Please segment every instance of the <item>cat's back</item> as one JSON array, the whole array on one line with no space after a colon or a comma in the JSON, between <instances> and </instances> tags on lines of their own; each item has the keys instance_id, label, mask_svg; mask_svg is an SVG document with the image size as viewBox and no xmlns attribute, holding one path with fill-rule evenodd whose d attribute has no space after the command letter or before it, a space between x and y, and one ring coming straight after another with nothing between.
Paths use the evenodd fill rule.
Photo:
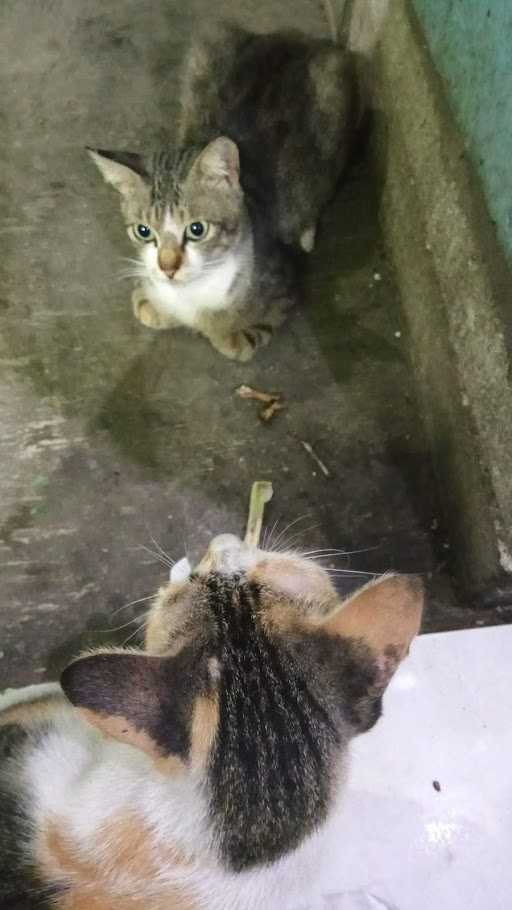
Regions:
<instances>
[{"instance_id":1,"label":"cat's back","mask_svg":"<svg viewBox=\"0 0 512 910\"><path fill-rule=\"evenodd\" d=\"M262 34L250 33L230 24L219 24L211 33L198 35L186 57L182 89L182 114L180 139L183 144L201 145L217 135L226 134L244 150L247 144L258 142L260 155L272 147L276 150L292 139L306 138L308 131L315 134L317 126L323 126L318 139L326 140L326 136L336 129L340 114L353 90L353 68L351 55L344 49L328 40L311 39L297 31Z\"/></svg>"},{"instance_id":2,"label":"cat's back","mask_svg":"<svg viewBox=\"0 0 512 910\"><path fill-rule=\"evenodd\" d=\"M186 58L182 90L181 143L201 146L219 135L225 135L238 144L241 161L241 182L244 189L267 213L272 212L280 239L293 243L316 218L332 192L350 151L360 112L354 61L350 52L328 40L311 39L296 31L268 34L252 34L230 24L221 24L210 34L198 37Z\"/></svg>"}]
</instances>

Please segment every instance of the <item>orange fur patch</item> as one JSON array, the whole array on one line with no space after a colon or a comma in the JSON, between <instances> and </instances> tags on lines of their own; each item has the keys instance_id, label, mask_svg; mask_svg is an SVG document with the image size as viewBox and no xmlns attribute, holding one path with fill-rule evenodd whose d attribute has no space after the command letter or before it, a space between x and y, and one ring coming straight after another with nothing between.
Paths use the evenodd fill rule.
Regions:
<instances>
[{"instance_id":1,"label":"orange fur patch","mask_svg":"<svg viewBox=\"0 0 512 910\"><path fill-rule=\"evenodd\" d=\"M180 850L171 844L159 845L154 843L151 833L144 821L134 814L129 814L113 820L99 829L96 852L97 860L93 861L81 855L79 846L57 821L50 822L43 837L39 861L46 879L50 882L64 883L68 886L65 892L56 899L55 910L120 910L127 907L135 910L196 910L195 904L184 890L177 886L169 886L156 898L152 892L152 886L162 868L168 869L189 865L190 861ZM128 893L122 893L118 882L123 873L139 883L141 895L133 895L133 887L128 887Z\"/></svg>"},{"instance_id":2,"label":"orange fur patch","mask_svg":"<svg viewBox=\"0 0 512 910\"><path fill-rule=\"evenodd\" d=\"M217 732L219 720L219 706L217 696L211 697L198 696L195 701L193 712L191 734L191 762L194 767L202 768L206 766Z\"/></svg>"},{"instance_id":3,"label":"orange fur patch","mask_svg":"<svg viewBox=\"0 0 512 910\"><path fill-rule=\"evenodd\" d=\"M355 638L362 638L376 653L384 653L390 646L395 648L401 657L405 656L414 637L419 631L423 605L423 587L419 579L405 576L388 576L371 583L358 592L331 617L324 623L323 628L327 633Z\"/></svg>"},{"instance_id":4,"label":"orange fur patch","mask_svg":"<svg viewBox=\"0 0 512 910\"><path fill-rule=\"evenodd\" d=\"M80 895L76 892L75 888L53 901L55 910L116 910L120 909L119 904L113 902L107 897L98 893L94 894L88 888L87 892ZM131 902L126 904L127 907L131 907L135 910L133 903Z\"/></svg>"},{"instance_id":5,"label":"orange fur patch","mask_svg":"<svg viewBox=\"0 0 512 910\"><path fill-rule=\"evenodd\" d=\"M282 635L296 631L306 631L308 627L303 617L295 606L291 606L285 597L281 600L274 596L270 605L262 613L262 623L267 632L271 633L276 632Z\"/></svg>"},{"instance_id":6,"label":"orange fur patch","mask_svg":"<svg viewBox=\"0 0 512 910\"><path fill-rule=\"evenodd\" d=\"M51 879L75 881L82 880L86 883L95 881L97 874L97 869L96 865L81 858L77 849L66 837L57 823L50 823L43 837L43 858L41 862L44 871Z\"/></svg>"},{"instance_id":7,"label":"orange fur patch","mask_svg":"<svg viewBox=\"0 0 512 910\"><path fill-rule=\"evenodd\" d=\"M111 846L112 862L117 871L128 871L138 876L157 875L162 868L190 867L191 861L180 848L167 842L163 845L154 842L151 831L142 819L135 814L127 814L116 819L101 829L101 843L108 842Z\"/></svg>"},{"instance_id":8,"label":"orange fur patch","mask_svg":"<svg viewBox=\"0 0 512 910\"><path fill-rule=\"evenodd\" d=\"M81 892L74 888L54 900L54 910L198 910L197 904L191 902L176 889L172 889L165 898L154 898L126 896L119 898L110 895L97 886L92 886Z\"/></svg>"},{"instance_id":9,"label":"orange fur patch","mask_svg":"<svg viewBox=\"0 0 512 910\"><path fill-rule=\"evenodd\" d=\"M12 705L0 713L0 727L9 724L16 724L27 728L35 726L52 718L56 711L63 706L70 706L64 696L56 693L33 701L23 702Z\"/></svg>"},{"instance_id":10,"label":"orange fur patch","mask_svg":"<svg viewBox=\"0 0 512 910\"><path fill-rule=\"evenodd\" d=\"M326 573L313 563L309 564L292 556L283 555L279 558L261 560L248 574L248 579L271 592L268 604L262 613L262 620L270 631L276 631L282 633L308 630L312 621L318 622L335 607L338 597Z\"/></svg>"},{"instance_id":11,"label":"orange fur patch","mask_svg":"<svg viewBox=\"0 0 512 910\"><path fill-rule=\"evenodd\" d=\"M132 745L144 752L154 759L162 772L171 774L184 773L187 768L178 756L172 755L166 756L162 754L154 740L142 730L138 730L131 724L129 720L121 716L102 714L87 708L79 708L80 714L86 721L94 726L107 736L124 743Z\"/></svg>"},{"instance_id":12,"label":"orange fur patch","mask_svg":"<svg viewBox=\"0 0 512 910\"><path fill-rule=\"evenodd\" d=\"M419 578L404 576L386 576L374 582L371 582L357 593L322 625L323 630L330 635L346 637L363 641L377 658L381 672L380 689L385 687L401 662L408 653L412 640L420 631L424 599L423 584Z\"/></svg>"}]
</instances>

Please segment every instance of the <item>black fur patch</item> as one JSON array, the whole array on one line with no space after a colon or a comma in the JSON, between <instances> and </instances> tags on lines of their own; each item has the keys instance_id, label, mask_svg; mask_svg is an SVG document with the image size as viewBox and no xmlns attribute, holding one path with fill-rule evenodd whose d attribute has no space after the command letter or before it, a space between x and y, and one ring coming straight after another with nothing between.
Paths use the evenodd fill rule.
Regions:
<instances>
[{"instance_id":1,"label":"black fur patch","mask_svg":"<svg viewBox=\"0 0 512 910\"><path fill-rule=\"evenodd\" d=\"M163 210L166 205L179 205L182 199L182 185L202 148L192 147L176 150L161 150L153 156L153 177L151 191L151 203Z\"/></svg>"},{"instance_id":2,"label":"black fur patch","mask_svg":"<svg viewBox=\"0 0 512 910\"><path fill-rule=\"evenodd\" d=\"M255 35L227 25L220 33L202 41L202 54L193 74L189 93L194 99L188 112L185 144L201 146L219 135L226 135L236 143L240 153L242 186L252 212L257 209L263 216L269 232L287 243L291 239L286 235L302 221L302 227L317 220L319 212L333 191L353 142L360 105L356 89L352 57L329 41L313 41L298 33ZM316 85L310 73L310 66L315 60L329 87L329 102L322 108L317 102ZM298 223L294 220L293 210L298 207L302 213ZM202 61L205 54L208 61L207 67Z\"/></svg>"},{"instance_id":3,"label":"black fur patch","mask_svg":"<svg viewBox=\"0 0 512 910\"><path fill-rule=\"evenodd\" d=\"M342 723L346 723L350 726L352 735L363 733L371 729L380 717L382 709L382 699L381 690L377 688L378 668L368 646L364 642L317 632L299 636L290 636L287 645L291 649L303 671L307 675L311 685L320 688L324 698L328 700L332 711Z\"/></svg>"},{"instance_id":4,"label":"black fur patch","mask_svg":"<svg viewBox=\"0 0 512 910\"><path fill-rule=\"evenodd\" d=\"M201 673L201 651L196 647L190 646L182 649L176 657L162 659L141 654L101 653L79 659L67 667L61 677L62 688L72 703L80 708L85 708L106 716L124 717L136 730L145 732L155 743L163 755L174 754L186 760L190 749L190 727L194 697L203 689L206 678L206 663Z\"/></svg>"},{"instance_id":5,"label":"black fur patch","mask_svg":"<svg viewBox=\"0 0 512 910\"><path fill-rule=\"evenodd\" d=\"M221 666L220 715L218 732L210 767L211 809L214 822L220 833L221 850L228 864L236 871L273 861L298 845L326 815L331 785L331 768L334 751L339 742L337 727L326 706L310 686L292 652L267 636L257 618L257 588L213 576L209 581L211 610L215 617Z\"/></svg>"},{"instance_id":6,"label":"black fur patch","mask_svg":"<svg viewBox=\"0 0 512 910\"><path fill-rule=\"evenodd\" d=\"M218 732L210 764L211 813L220 837L221 850L228 865L238 871L274 861L299 845L327 816L337 762L352 736L368 730L380 717L382 700L375 687L378 670L369 650L364 643L316 632L268 635L260 619L259 588L236 579L212 575L208 580L208 607L216 625L216 652L221 668Z\"/></svg>"},{"instance_id":7,"label":"black fur patch","mask_svg":"<svg viewBox=\"0 0 512 910\"><path fill-rule=\"evenodd\" d=\"M41 727L37 734L24 730L21 726L14 724L7 724L0 729L0 910L51 910L55 890L45 885L38 877L31 863L26 847L30 834L28 816L23 804L23 797L13 789L12 778L16 779L16 764L20 759L24 749L35 735L40 735Z\"/></svg>"}]
</instances>

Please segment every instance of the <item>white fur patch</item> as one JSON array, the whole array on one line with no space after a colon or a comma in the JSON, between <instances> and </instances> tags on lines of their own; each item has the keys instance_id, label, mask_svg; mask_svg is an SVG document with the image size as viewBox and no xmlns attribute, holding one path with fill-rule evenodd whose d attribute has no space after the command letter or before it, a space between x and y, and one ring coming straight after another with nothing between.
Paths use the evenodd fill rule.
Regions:
<instances>
[{"instance_id":1,"label":"white fur patch","mask_svg":"<svg viewBox=\"0 0 512 910\"><path fill-rule=\"evenodd\" d=\"M201 312L221 310L229 305L228 295L239 269L240 263L235 254L229 253L218 265L205 267L197 260L198 252L191 250L187 253L190 261L188 266L183 266L178 275L183 269L183 279L176 278L171 281L163 275L157 264L157 249L148 243L144 250L144 260L148 276L144 283L144 289L151 303L160 311L173 317L192 329L197 325ZM190 278L186 278L188 272Z\"/></svg>"},{"instance_id":2,"label":"white fur patch","mask_svg":"<svg viewBox=\"0 0 512 910\"><path fill-rule=\"evenodd\" d=\"M174 583L186 581L189 577L191 572L191 566L187 557L183 557L182 559L175 563L171 570L169 575L170 581Z\"/></svg>"},{"instance_id":3,"label":"white fur patch","mask_svg":"<svg viewBox=\"0 0 512 910\"><path fill-rule=\"evenodd\" d=\"M179 228L177 224L172 217L172 216L168 207L165 212L163 221L162 228L163 233L169 233L173 234L177 241L177 242L181 241L177 238L180 238L183 230Z\"/></svg>"},{"instance_id":4,"label":"white fur patch","mask_svg":"<svg viewBox=\"0 0 512 910\"><path fill-rule=\"evenodd\" d=\"M38 700L47 696L61 693L61 689L58 683L53 682L49 683L36 684L20 688L9 688L0 693L0 711L6 710L14 705L28 702Z\"/></svg>"},{"instance_id":5,"label":"white fur patch","mask_svg":"<svg viewBox=\"0 0 512 910\"><path fill-rule=\"evenodd\" d=\"M313 225L302 232L301 236L300 241L302 249L306 252L312 252L314 248L315 244L316 232L316 226Z\"/></svg>"}]
</instances>

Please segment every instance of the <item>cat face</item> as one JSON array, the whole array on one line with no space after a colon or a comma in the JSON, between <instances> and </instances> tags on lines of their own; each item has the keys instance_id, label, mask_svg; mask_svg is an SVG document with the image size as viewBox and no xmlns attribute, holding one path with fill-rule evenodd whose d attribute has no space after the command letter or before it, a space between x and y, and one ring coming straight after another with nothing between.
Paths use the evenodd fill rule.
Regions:
<instances>
[{"instance_id":1,"label":"cat face","mask_svg":"<svg viewBox=\"0 0 512 910\"><path fill-rule=\"evenodd\" d=\"M148 163L136 154L88 150L107 182L113 185L121 195L121 206L130 239L138 250L141 265L133 270L134 276L146 278L154 282L185 284L195 280L222 263L239 241L244 225L243 195L239 183L239 159L237 146L230 140L222 137L208 144L203 150L192 149L180 155L161 154Z\"/></svg>"},{"instance_id":2,"label":"cat face","mask_svg":"<svg viewBox=\"0 0 512 910\"><path fill-rule=\"evenodd\" d=\"M147 751L163 773L197 774L206 786L211 821L224 862L236 870L275 860L296 846L319 825L329 811L350 738L372 727L380 715L382 693L419 629L422 609L422 590L418 580L389 575L367 585L346 602L341 603L325 569L294 553L271 553L250 547L231 535L215 537L203 559L188 576L173 580L159 591L147 622L146 653L118 651L92 654L76 661L63 673L62 686L69 699L105 734Z\"/></svg>"}]
</instances>

